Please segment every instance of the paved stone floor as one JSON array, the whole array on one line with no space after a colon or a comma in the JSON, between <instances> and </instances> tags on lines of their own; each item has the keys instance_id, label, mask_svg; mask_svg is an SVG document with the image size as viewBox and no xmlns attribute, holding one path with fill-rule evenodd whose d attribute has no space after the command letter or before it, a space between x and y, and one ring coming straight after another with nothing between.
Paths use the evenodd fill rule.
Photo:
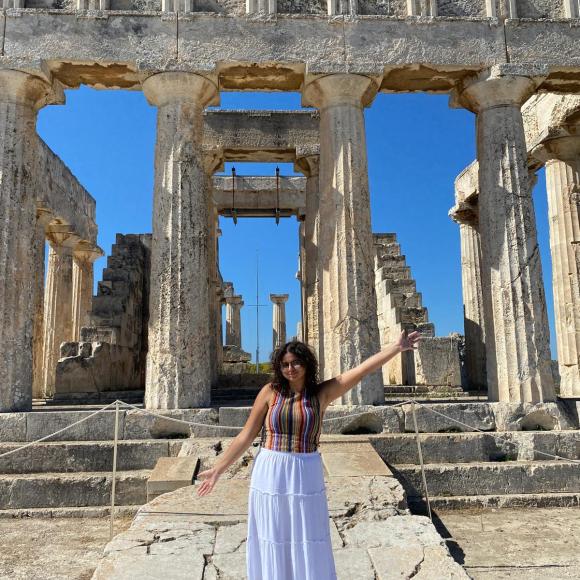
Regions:
<instances>
[{"instance_id":1,"label":"paved stone floor","mask_svg":"<svg viewBox=\"0 0 580 580\"><path fill-rule=\"evenodd\" d=\"M505 509L497 510L449 512L439 512L438 530L445 537L452 536L457 544L447 543L456 560L463 564L468 574L475 580L496 580L511 579L539 580L580 579L580 508L566 508Z\"/></svg>"},{"instance_id":2,"label":"paved stone floor","mask_svg":"<svg viewBox=\"0 0 580 580\"><path fill-rule=\"evenodd\" d=\"M90 579L102 554L102 550L109 540L109 520L105 518L69 518L49 519L33 518L31 519L0 519L0 579L27 580L38 578L45 580L86 580ZM132 517L117 520L115 530L118 533L127 529L132 521Z\"/></svg>"}]
</instances>

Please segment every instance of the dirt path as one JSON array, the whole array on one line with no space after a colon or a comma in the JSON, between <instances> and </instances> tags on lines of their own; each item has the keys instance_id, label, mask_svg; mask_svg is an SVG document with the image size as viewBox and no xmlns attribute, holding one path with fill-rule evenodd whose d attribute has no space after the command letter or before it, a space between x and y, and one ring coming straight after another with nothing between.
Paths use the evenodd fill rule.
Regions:
<instances>
[{"instance_id":1,"label":"dirt path","mask_svg":"<svg viewBox=\"0 0 580 580\"><path fill-rule=\"evenodd\" d=\"M70 518L50 519L31 518L27 519L0 519L0 579L29 580L39 578L46 580L90 580L105 545L109 540L109 520L105 518L88 518L84 519ZM115 531L118 533L128 528L133 518L123 518L116 521Z\"/></svg>"}]
</instances>

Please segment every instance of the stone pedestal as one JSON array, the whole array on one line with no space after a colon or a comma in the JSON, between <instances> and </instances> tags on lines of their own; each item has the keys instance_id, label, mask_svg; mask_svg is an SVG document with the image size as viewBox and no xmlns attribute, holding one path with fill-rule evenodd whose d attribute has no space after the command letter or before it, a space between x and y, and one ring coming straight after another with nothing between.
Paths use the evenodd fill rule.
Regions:
<instances>
[{"instance_id":1,"label":"stone pedestal","mask_svg":"<svg viewBox=\"0 0 580 580\"><path fill-rule=\"evenodd\" d=\"M462 285L464 320L465 350L465 368L469 389L483 390L487 388L483 299L481 281L481 252L478 228L478 215L477 206L463 204L452 209L450 213L452 219L459 224L460 232Z\"/></svg>"},{"instance_id":2,"label":"stone pedestal","mask_svg":"<svg viewBox=\"0 0 580 580\"><path fill-rule=\"evenodd\" d=\"M74 248L73 255L73 278L72 301L72 336L71 340L77 341L81 340L80 335L80 331L83 326L90 326L89 316L92 306L92 302L94 278L94 263L99 257L103 256L103 251L99 248L87 242L82 242Z\"/></svg>"},{"instance_id":3,"label":"stone pedestal","mask_svg":"<svg viewBox=\"0 0 580 580\"><path fill-rule=\"evenodd\" d=\"M301 225L303 229L303 249L301 263L301 282L303 294L303 318L302 330L303 340L312 347L318 358L320 367L324 367L323 353L319 343L319 330L321 314L318 300L319 292L318 244L320 216L319 209L319 155L310 155L298 158L295 168L306 175L306 199L305 218Z\"/></svg>"},{"instance_id":4,"label":"stone pedestal","mask_svg":"<svg viewBox=\"0 0 580 580\"><path fill-rule=\"evenodd\" d=\"M528 175L527 152L520 106L535 90L537 79L526 75L522 67L499 65L466 82L460 102L477 114L477 151L479 166L479 229L481 245L482 287L485 327L488 389L490 400L510 402L536 402L552 400L554 395L549 346L549 331L536 231L535 217Z\"/></svg>"},{"instance_id":5,"label":"stone pedestal","mask_svg":"<svg viewBox=\"0 0 580 580\"><path fill-rule=\"evenodd\" d=\"M580 223L579 214L580 192L580 136L564 136L543 143L541 151L546 162L546 171L552 264L552 272L558 363L561 380L559 393L563 397L580 398Z\"/></svg>"},{"instance_id":6,"label":"stone pedestal","mask_svg":"<svg viewBox=\"0 0 580 580\"><path fill-rule=\"evenodd\" d=\"M203 110L206 105L217 103L218 88L205 77L191 73L167 72L151 76L143 82L143 91L148 101L158 107L151 265L150 311L145 402L147 407L160 409L202 407L210 404L211 370L207 351L210 338L209 270L208 261L208 183L203 152Z\"/></svg>"},{"instance_id":7,"label":"stone pedestal","mask_svg":"<svg viewBox=\"0 0 580 580\"><path fill-rule=\"evenodd\" d=\"M314 106L320 109L320 184L318 254L320 288L319 297L323 311L322 328L319 328L319 348L324 354L321 378L328 379L350 369L380 349L374 281L374 270L363 106L368 105L376 90L376 85L370 78L358 75L336 74L313 79L306 86L302 101L305 106ZM342 398L342 403L361 404L385 403L381 373L377 372L368 376Z\"/></svg>"},{"instance_id":8,"label":"stone pedestal","mask_svg":"<svg viewBox=\"0 0 580 580\"><path fill-rule=\"evenodd\" d=\"M70 230L69 226L51 226L47 232L47 238L50 245L49 249L44 302L43 379L44 397L53 397L55 390L56 366L60 356L60 347L61 343L73 340L73 310L72 306L73 290L73 250L80 239Z\"/></svg>"},{"instance_id":9,"label":"stone pedestal","mask_svg":"<svg viewBox=\"0 0 580 580\"><path fill-rule=\"evenodd\" d=\"M30 249L36 234L36 197L34 167L34 157L38 140L35 130L37 110L46 104L56 101L52 88L44 79L25 73L11 70L0 70L0 77L0 204L1 226L0 231L0 333L2 352L0 359L0 412L30 410L32 401L33 365L33 333L37 302L35 295L38 290L37 277L42 270L39 253Z\"/></svg>"},{"instance_id":10,"label":"stone pedestal","mask_svg":"<svg viewBox=\"0 0 580 580\"><path fill-rule=\"evenodd\" d=\"M277 295L275 294L270 294L270 299L273 304L273 344L272 348L274 352L279 346L286 344L286 327L285 304L289 298L288 294Z\"/></svg>"},{"instance_id":11,"label":"stone pedestal","mask_svg":"<svg viewBox=\"0 0 580 580\"><path fill-rule=\"evenodd\" d=\"M244 304L242 296L238 296L225 297L226 309L226 345L241 348L241 309Z\"/></svg>"}]
</instances>

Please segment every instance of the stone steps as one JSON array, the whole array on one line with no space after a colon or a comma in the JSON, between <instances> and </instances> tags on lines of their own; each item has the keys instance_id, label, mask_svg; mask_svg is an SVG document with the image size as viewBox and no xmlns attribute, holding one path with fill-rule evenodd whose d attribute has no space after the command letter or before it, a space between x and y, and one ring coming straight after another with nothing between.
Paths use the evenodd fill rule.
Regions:
<instances>
[{"instance_id":1,"label":"stone steps","mask_svg":"<svg viewBox=\"0 0 580 580\"><path fill-rule=\"evenodd\" d=\"M35 518L102 518L110 516L110 505L105 506L78 507L30 508L10 509L0 510L0 519L19 519L24 518L28 519ZM130 517L135 515L141 506L139 505L119 506L115 505L115 517Z\"/></svg>"},{"instance_id":2,"label":"stone steps","mask_svg":"<svg viewBox=\"0 0 580 580\"><path fill-rule=\"evenodd\" d=\"M428 433L420 435L421 448L424 462L433 466L437 464L464 464L488 462L493 463L504 462L544 460L549 458L543 452L569 459L580 460L580 431L509 431L503 432ZM383 460L390 465L419 464L416 437L414 433L385 433L369 436L372 445Z\"/></svg>"},{"instance_id":3,"label":"stone steps","mask_svg":"<svg viewBox=\"0 0 580 580\"><path fill-rule=\"evenodd\" d=\"M560 461L511 461L500 463L481 462L425 464L425 474L430 495L447 497L557 493L580 493L580 464L562 460ZM423 488L420 465L398 464L392 467L393 472L403 485L409 498L422 497Z\"/></svg>"},{"instance_id":4,"label":"stone steps","mask_svg":"<svg viewBox=\"0 0 580 580\"><path fill-rule=\"evenodd\" d=\"M0 475L0 510L16 509L105 506L110 504L110 497L112 477L111 473L93 472L80 472L78 473L45 473ZM117 471L116 488L116 502L120 505L141 505L146 503L146 483L151 470Z\"/></svg>"},{"instance_id":5,"label":"stone steps","mask_svg":"<svg viewBox=\"0 0 580 580\"><path fill-rule=\"evenodd\" d=\"M64 473L93 472L111 472L113 460L113 441L70 441L68 442L50 442L40 443L0 459L0 474L24 474L57 472ZM159 457L177 456L183 441L161 440L123 440L118 442L117 469L123 471L153 469ZM23 443L12 443L2 442L0 446L0 455L13 449L20 447Z\"/></svg>"}]
</instances>

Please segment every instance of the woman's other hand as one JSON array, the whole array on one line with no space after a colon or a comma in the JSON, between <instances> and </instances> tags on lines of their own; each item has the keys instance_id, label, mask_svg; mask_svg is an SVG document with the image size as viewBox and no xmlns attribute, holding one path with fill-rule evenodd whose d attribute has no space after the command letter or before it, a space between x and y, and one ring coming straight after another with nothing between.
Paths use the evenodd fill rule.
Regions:
<instances>
[{"instance_id":1,"label":"woman's other hand","mask_svg":"<svg viewBox=\"0 0 580 580\"><path fill-rule=\"evenodd\" d=\"M203 496L211 493L221 474L216 468L211 468L203 471L198 474L198 479L204 480L199 487L197 492L198 496Z\"/></svg>"},{"instance_id":2,"label":"woman's other hand","mask_svg":"<svg viewBox=\"0 0 580 580\"><path fill-rule=\"evenodd\" d=\"M412 350L417 348L417 344L421 337L421 333L418 331L414 331L407 335L406 331L402 331L396 344L399 348L401 352Z\"/></svg>"}]
</instances>

